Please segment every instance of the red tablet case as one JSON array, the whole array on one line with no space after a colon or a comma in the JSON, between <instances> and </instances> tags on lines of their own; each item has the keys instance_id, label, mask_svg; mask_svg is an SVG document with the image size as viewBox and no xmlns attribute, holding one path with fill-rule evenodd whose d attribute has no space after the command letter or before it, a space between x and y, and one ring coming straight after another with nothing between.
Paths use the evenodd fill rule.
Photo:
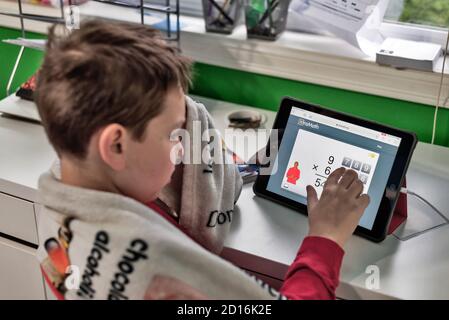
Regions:
<instances>
[{"instance_id":1,"label":"red tablet case","mask_svg":"<svg viewBox=\"0 0 449 320\"><path fill-rule=\"evenodd\" d=\"M400 195L395 208L389 227L388 231L388 235L392 234L407 218L408 215L407 210L407 195L404 193L400 193ZM404 178L404 182L403 187L405 188L406 186L406 182Z\"/></svg>"}]
</instances>

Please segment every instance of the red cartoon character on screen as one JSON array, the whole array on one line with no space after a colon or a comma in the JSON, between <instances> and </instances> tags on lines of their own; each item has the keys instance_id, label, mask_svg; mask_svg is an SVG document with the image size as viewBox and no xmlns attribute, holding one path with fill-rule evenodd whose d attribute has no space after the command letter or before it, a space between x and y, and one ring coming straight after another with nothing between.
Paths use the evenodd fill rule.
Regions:
<instances>
[{"instance_id":1,"label":"red cartoon character on screen","mask_svg":"<svg viewBox=\"0 0 449 320\"><path fill-rule=\"evenodd\" d=\"M290 168L289 169L287 172L287 182L295 185L298 179L299 181L301 172L299 168L299 164L296 160L294 163L294 166Z\"/></svg>"}]
</instances>

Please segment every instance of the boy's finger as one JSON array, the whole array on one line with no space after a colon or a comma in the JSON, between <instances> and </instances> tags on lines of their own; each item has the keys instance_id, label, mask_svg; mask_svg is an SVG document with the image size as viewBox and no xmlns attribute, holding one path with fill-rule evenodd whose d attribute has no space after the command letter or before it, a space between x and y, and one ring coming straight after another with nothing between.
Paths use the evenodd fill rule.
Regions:
<instances>
[{"instance_id":1,"label":"boy's finger","mask_svg":"<svg viewBox=\"0 0 449 320\"><path fill-rule=\"evenodd\" d=\"M352 198L357 198L362 194L364 185L357 177L350 186L348 190L349 196L354 197Z\"/></svg>"},{"instance_id":2,"label":"boy's finger","mask_svg":"<svg viewBox=\"0 0 449 320\"><path fill-rule=\"evenodd\" d=\"M354 180L358 178L358 177L357 173L353 170L347 170L342 177L340 183L341 186L347 189L350 187Z\"/></svg>"},{"instance_id":3,"label":"boy's finger","mask_svg":"<svg viewBox=\"0 0 449 320\"><path fill-rule=\"evenodd\" d=\"M308 185L306 188L307 194L307 205L309 209L311 209L318 203L318 199L316 191L312 186Z\"/></svg>"},{"instance_id":4,"label":"boy's finger","mask_svg":"<svg viewBox=\"0 0 449 320\"><path fill-rule=\"evenodd\" d=\"M337 184L339 180L345 172L347 170L343 167L341 167L332 172L327 179L326 183L324 184L328 185L333 184Z\"/></svg>"},{"instance_id":5,"label":"boy's finger","mask_svg":"<svg viewBox=\"0 0 449 320\"><path fill-rule=\"evenodd\" d=\"M370 197L366 194L362 194L358 199L361 207L365 210L368 206L370 202Z\"/></svg>"}]
</instances>

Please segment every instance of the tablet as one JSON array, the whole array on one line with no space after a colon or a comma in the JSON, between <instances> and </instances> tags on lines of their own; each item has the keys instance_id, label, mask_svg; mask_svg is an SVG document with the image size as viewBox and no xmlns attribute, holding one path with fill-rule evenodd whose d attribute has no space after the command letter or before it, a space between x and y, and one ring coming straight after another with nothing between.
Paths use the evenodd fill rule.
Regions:
<instances>
[{"instance_id":1,"label":"tablet","mask_svg":"<svg viewBox=\"0 0 449 320\"><path fill-rule=\"evenodd\" d=\"M289 98L283 98L273 128L277 135L276 154L268 172L264 174L260 173L253 187L255 194L288 206L307 215L307 200L306 185L313 185L319 197L329 174L340 167L355 170L364 185L363 193L367 193L371 200L360 221L355 233L371 240L379 242L385 239L389 225L412 154L417 142L415 133L407 132L335 111ZM269 140L267 150L273 150L273 142Z\"/></svg>"}]
</instances>

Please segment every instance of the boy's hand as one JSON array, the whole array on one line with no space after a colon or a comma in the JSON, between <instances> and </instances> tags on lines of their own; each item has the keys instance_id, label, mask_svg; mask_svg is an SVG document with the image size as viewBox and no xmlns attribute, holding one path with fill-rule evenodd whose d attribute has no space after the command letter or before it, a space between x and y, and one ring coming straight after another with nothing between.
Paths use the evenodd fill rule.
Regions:
<instances>
[{"instance_id":1,"label":"boy's hand","mask_svg":"<svg viewBox=\"0 0 449 320\"><path fill-rule=\"evenodd\" d=\"M359 221L370 201L369 196L365 194L361 195L363 188L363 183L359 180L356 172L352 170L345 170L345 168L339 168L330 174L325 184L320 200L318 201L316 190L311 186L307 186L308 216L309 214L309 236L317 236L327 238L334 241L343 248L345 244L352 234L357 226Z\"/></svg>"}]
</instances>

